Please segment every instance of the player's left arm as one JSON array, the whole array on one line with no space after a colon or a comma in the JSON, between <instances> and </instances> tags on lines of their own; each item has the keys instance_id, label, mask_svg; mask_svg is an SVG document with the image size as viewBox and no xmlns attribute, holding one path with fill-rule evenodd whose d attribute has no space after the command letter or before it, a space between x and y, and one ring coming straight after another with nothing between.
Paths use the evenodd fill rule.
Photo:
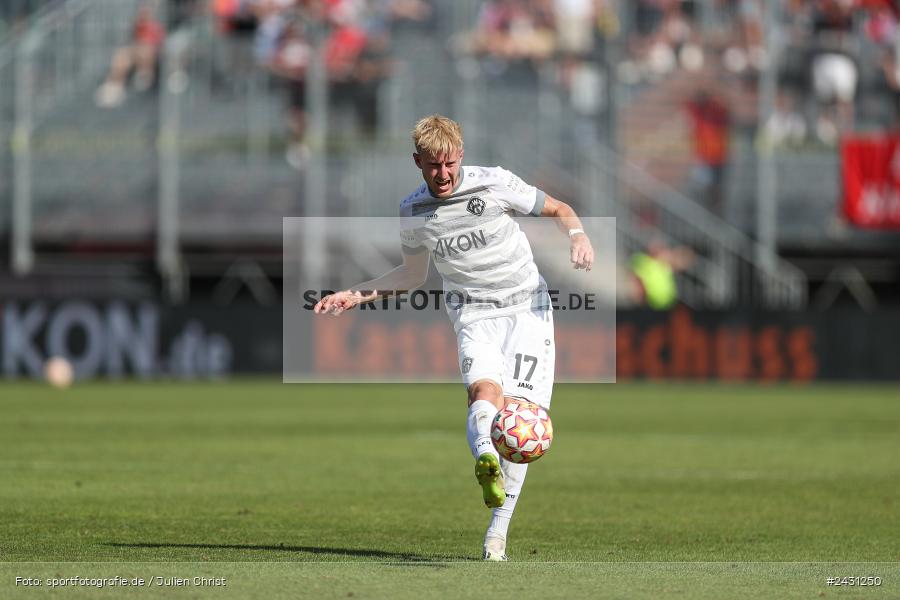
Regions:
<instances>
[{"instance_id":1,"label":"player's left arm","mask_svg":"<svg viewBox=\"0 0 900 600\"><path fill-rule=\"evenodd\" d=\"M594 250L579 218L573 209L567 204L546 194L540 216L552 217L556 220L557 226L568 235L570 242L570 259L575 269L583 269L590 271L594 261Z\"/></svg>"}]
</instances>

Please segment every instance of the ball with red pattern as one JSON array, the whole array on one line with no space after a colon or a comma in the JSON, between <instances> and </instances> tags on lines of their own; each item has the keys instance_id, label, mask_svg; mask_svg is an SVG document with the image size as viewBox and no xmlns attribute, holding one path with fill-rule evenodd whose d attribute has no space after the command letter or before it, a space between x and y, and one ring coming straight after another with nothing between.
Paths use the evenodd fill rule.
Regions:
<instances>
[{"instance_id":1,"label":"ball with red pattern","mask_svg":"<svg viewBox=\"0 0 900 600\"><path fill-rule=\"evenodd\" d=\"M538 459L549 449L553 436L553 428L549 415L545 409L534 403L524 400L512 400L496 415L492 424L491 435L495 448L503 458L516 463L528 463Z\"/></svg>"}]
</instances>

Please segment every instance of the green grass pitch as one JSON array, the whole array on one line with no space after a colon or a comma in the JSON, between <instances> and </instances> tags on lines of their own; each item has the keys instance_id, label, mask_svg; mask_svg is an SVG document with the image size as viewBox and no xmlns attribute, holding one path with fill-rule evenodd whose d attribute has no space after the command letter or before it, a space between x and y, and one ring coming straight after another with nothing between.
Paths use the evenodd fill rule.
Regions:
<instances>
[{"instance_id":1,"label":"green grass pitch","mask_svg":"<svg viewBox=\"0 0 900 600\"><path fill-rule=\"evenodd\" d=\"M556 438L550 453L532 466L509 536L510 564L481 564L480 544L489 513L482 505L464 432L465 398L460 385L288 385L258 380L241 380L210 384L82 384L64 392L35 384L0 383L0 598L46 597L49 577L143 577L147 587L98 588L70 585L54 590L58 597L477 598L899 598L900 590L900 388L888 386L737 386L672 384L558 385L552 407ZM826 577L881 577L881 586L827 586ZM184 577L192 585L175 588L156 584L154 577ZM228 587L193 585L192 577L226 578ZM16 577L41 579L42 589L16 583Z\"/></svg>"}]
</instances>

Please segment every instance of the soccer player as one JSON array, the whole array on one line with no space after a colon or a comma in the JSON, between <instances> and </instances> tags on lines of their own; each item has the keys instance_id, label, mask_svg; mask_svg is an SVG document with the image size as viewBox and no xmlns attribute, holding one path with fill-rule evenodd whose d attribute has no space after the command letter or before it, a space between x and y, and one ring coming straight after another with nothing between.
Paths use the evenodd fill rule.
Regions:
<instances>
[{"instance_id":1,"label":"soccer player","mask_svg":"<svg viewBox=\"0 0 900 600\"><path fill-rule=\"evenodd\" d=\"M426 281L430 256L443 280L445 305L457 335L459 367L468 396L467 438L475 460L475 474L486 506L493 510L483 547L484 560L505 561L507 531L529 466L500 459L490 437L491 421L510 398L525 398L546 408L550 406L554 374L555 354L552 309L547 287L535 264L528 240L511 214L552 217L567 237L573 268L591 270L595 253L572 207L542 192L501 167L462 166L464 151L460 125L445 116L433 115L420 120L413 131L414 161L426 182L400 203L402 265L379 277L320 299L313 312L337 314L385 295L415 289Z\"/></svg>"}]
</instances>

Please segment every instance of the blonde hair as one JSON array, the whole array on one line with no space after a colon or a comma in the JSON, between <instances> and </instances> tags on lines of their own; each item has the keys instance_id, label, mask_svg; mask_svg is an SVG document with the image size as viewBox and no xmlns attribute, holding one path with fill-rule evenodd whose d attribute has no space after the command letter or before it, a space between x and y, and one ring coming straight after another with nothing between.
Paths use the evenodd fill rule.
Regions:
<instances>
[{"instance_id":1,"label":"blonde hair","mask_svg":"<svg viewBox=\"0 0 900 600\"><path fill-rule=\"evenodd\" d=\"M449 154L454 151L463 149L462 131L460 125L448 117L436 114L418 120L412 132L412 137L417 153L426 153L432 156L438 156L442 154Z\"/></svg>"}]
</instances>

